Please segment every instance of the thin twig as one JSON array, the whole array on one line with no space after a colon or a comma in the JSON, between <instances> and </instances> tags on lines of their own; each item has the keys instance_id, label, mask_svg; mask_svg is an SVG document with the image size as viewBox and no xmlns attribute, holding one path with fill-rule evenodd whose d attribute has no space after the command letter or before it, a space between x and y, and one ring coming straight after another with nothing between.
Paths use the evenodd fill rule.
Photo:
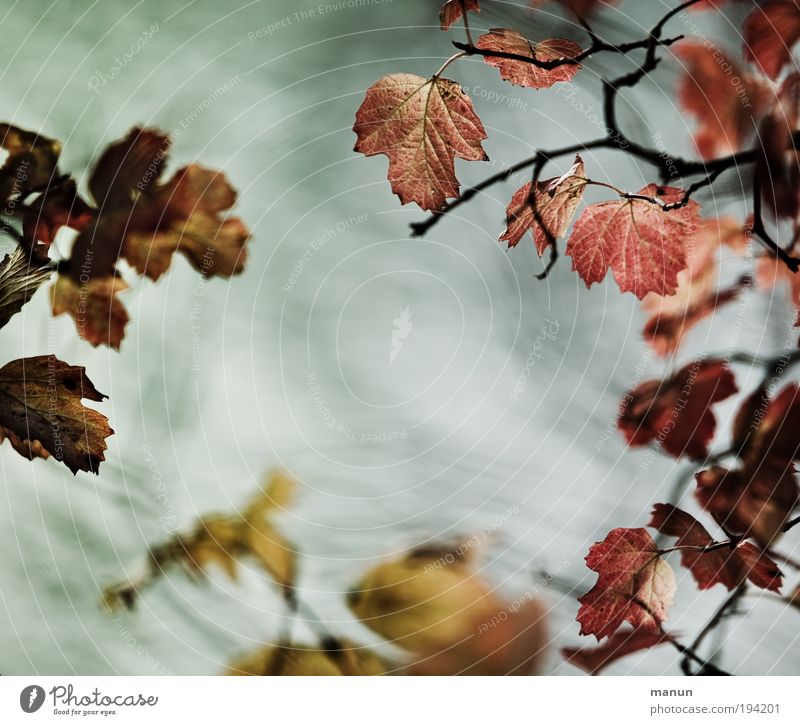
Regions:
<instances>
[{"instance_id":1,"label":"thin twig","mask_svg":"<svg viewBox=\"0 0 800 725\"><path fill-rule=\"evenodd\" d=\"M693 641L689 649L694 653L702 643L708 634L716 628L722 620L729 609L742 597L745 592L747 587L746 583L742 583L737 586L729 595L704 626ZM692 672L689 664L689 660L694 659L686 655L681 662L681 668L685 675L694 675L703 673L703 668L696 672Z\"/></svg>"},{"instance_id":2,"label":"thin twig","mask_svg":"<svg viewBox=\"0 0 800 725\"><path fill-rule=\"evenodd\" d=\"M769 234L765 228L763 220L761 187L759 175L755 174L753 180L753 215L752 232L770 252L774 253L777 259L781 260L792 272L796 273L800 267L800 259L789 255Z\"/></svg>"}]
</instances>

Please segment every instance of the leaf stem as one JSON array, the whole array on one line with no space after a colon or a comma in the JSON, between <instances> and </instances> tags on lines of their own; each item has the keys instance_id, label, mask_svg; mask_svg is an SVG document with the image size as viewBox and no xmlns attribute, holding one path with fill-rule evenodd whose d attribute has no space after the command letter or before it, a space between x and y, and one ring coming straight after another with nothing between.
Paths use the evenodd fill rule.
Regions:
<instances>
[{"instance_id":1,"label":"leaf stem","mask_svg":"<svg viewBox=\"0 0 800 725\"><path fill-rule=\"evenodd\" d=\"M433 74L432 78L435 79L439 78L446 68L451 64L457 60L465 56L467 54L460 52L449 57L437 71Z\"/></svg>"},{"instance_id":2,"label":"leaf stem","mask_svg":"<svg viewBox=\"0 0 800 725\"><path fill-rule=\"evenodd\" d=\"M462 15L465 32L466 39L469 46L473 46L473 41L470 28L468 17L468 12L466 0L459 0L462 8Z\"/></svg>"}]
</instances>

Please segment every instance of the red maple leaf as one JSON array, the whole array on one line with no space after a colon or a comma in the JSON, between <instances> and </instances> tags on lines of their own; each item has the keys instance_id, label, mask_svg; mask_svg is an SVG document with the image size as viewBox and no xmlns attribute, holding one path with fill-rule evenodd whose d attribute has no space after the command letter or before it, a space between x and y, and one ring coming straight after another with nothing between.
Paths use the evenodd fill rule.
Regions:
<instances>
[{"instance_id":1,"label":"red maple leaf","mask_svg":"<svg viewBox=\"0 0 800 725\"><path fill-rule=\"evenodd\" d=\"M443 31L448 29L463 16L465 11L480 12L480 8L477 0L448 0L442 7L439 15L441 28Z\"/></svg>"},{"instance_id":2,"label":"red maple leaf","mask_svg":"<svg viewBox=\"0 0 800 725\"><path fill-rule=\"evenodd\" d=\"M589 288L593 283L602 281L610 268L622 292L631 291L641 299L651 291L663 295L674 293L678 285L677 274L686 267L686 242L699 228L699 207L692 199L684 206L664 212L659 204L637 198L623 198L590 205L583 212L576 223L567 245L566 254L572 257L573 267ZM636 195L660 200L667 205L683 199L683 192L679 189L651 184L643 188Z\"/></svg>"},{"instance_id":3,"label":"red maple leaf","mask_svg":"<svg viewBox=\"0 0 800 725\"><path fill-rule=\"evenodd\" d=\"M654 505L651 521L648 525L669 536L676 537L675 545L679 547L693 547L680 550L682 565L691 571L699 589L707 589L718 583L722 584L731 591L747 577L757 586L771 589L780 587L780 572L775 564L752 543L747 542L705 551L701 549L716 543L704 526L689 514L669 504L659 504Z\"/></svg>"},{"instance_id":4,"label":"red maple leaf","mask_svg":"<svg viewBox=\"0 0 800 725\"><path fill-rule=\"evenodd\" d=\"M354 149L368 156L384 153L389 159L389 180L393 190L400 198L402 203L415 202L424 210L440 210L448 199L459 196L459 184L454 172L454 159L483 160L488 159L480 143L487 136L469 98L456 82L438 77L424 78L411 74L401 73L385 76L370 87L357 113L353 130L359 136Z\"/></svg>"},{"instance_id":5,"label":"red maple leaf","mask_svg":"<svg viewBox=\"0 0 800 725\"><path fill-rule=\"evenodd\" d=\"M530 203L531 185L530 181L515 192L507 209L507 228L499 240L507 242L509 248L516 246L527 231L531 232L540 257L553 240L560 238L565 234L584 193L586 182L584 175L584 165L580 156L576 155L575 163L566 174L536 183L534 187L534 203ZM544 227L537 220L537 214Z\"/></svg>"},{"instance_id":6,"label":"red maple leaf","mask_svg":"<svg viewBox=\"0 0 800 725\"><path fill-rule=\"evenodd\" d=\"M567 661L591 675L597 675L602 670L617 660L628 655L671 641L671 636L663 632L637 629L624 629L613 634L604 644L593 647L573 648L562 648L562 654Z\"/></svg>"},{"instance_id":7,"label":"red maple leaf","mask_svg":"<svg viewBox=\"0 0 800 725\"><path fill-rule=\"evenodd\" d=\"M611 531L602 542L594 543L586 558L587 566L599 575L594 587L579 599L581 606L576 619L581 625L580 634L594 634L598 640L611 635L627 620L633 626L649 632L661 632L661 624L666 618L666 611L672 601L676 587L674 574L669 564L661 559L654 541L645 528L630 529L618 528Z\"/></svg>"},{"instance_id":8,"label":"red maple leaf","mask_svg":"<svg viewBox=\"0 0 800 725\"><path fill-rule=\"evenodd\" d=\"M675 457L686 456L697 461L705 458L716 427L716 420L710 406L734 394L737 390L734 376L723 360L699 360L687 364L672 377L662 381L652 380L642 383L624 397L620 406L618 426L631 446L643 446L655 440L660 444L664 451Z\"/></svg>"},{"instance_id":9,"label":"red maple leaf","mask_svg":"<svg viewBox=\"0 0 800 725\"><path fill-rule=\"evenodd\" d=\"M497 28L481 36L475 45L483 50L515 54L543 61L552 61L576 57L581 51L581 47L572 41L560 38L547 39L533 44L517 31ZM580 68L579 64L562 64L551 69L541 68L521 60L498 57L484 56L485 62L498 68L501 76L505 80L516 85L538 89L547 88L560 81L570 81Z\"/></svg>"},{"instance_id":10,"label":"red maple leaf","mask_svg":"<svg viewBox=\"0 0 800 725\"><path fill-rule=\"evenodd\" d=\"M770 78L775 79L783 67L791 58L792 47L800 38L800 8L794 0L769 0L751 11L745 20L743 28L744 50L745 58L758 64Z\"/></svg>"},{"instance_id":11,"label":"red maple leaf","mask_svg":"<svg viewBox=\"0 0 800 725\"><path fill-rule=\"evenodd\" d=\"M698 129L694 138L698 150L703 159L739 151L753 135L754 121L762 115L773 96L764 78L746 72L719 50L699 42L681 43L674 52L686 65L678 86L678 99L683 108L698 120ZM731 80L731 75L739 80L735 86Z\"/></svg>"}]
</instances>

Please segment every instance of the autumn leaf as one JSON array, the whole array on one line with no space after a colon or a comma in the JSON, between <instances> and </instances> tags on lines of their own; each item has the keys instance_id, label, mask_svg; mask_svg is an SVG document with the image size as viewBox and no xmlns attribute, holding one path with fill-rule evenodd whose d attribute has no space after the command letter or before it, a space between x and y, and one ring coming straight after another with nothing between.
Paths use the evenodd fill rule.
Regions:
<instances>
[{"instance_id":1,"label":"autumn leaf","mask_svg":"<svg viewBox=\"0 0 800 725\"><path fill-rule=\"evenodd\" d=\"M678 45L674 53L684 63L684 71L678 84L678 99L682 107L698 120L698 128L694 138L698 151L703 158L711 158L740 151L753 135L756 120L764 113L772 98L772 92L763 77L747 73L718 49L706 47L703 42L686 42ZM738 86L731 83L731 75L739 79Z\"/></svg>"},{"instance_id":2,"label":"autumn leaf","mask_svg":"<svg viewBox=\"0 0 800 725\"><path fill-rule=\"evenodd\" d=\"M671 641L670 636L662 631L654 631L629 628L615 632L604 644L593 647L573 648L562 648L562 654L566 661L592 675L598 675L601 671L621 658Z\"/></svg>"},{"instance_id":3,"label":"autumn leaf","mask_svg":"<svg viewBox=\"0 0 800 725\"><path fill-rule=\"evenodd\" d=\"M499 240L507 242L509 248L516 246L527 231L531 232L540 257L553 240L564 236L583 196L586 184L584 165L580 156L576 155L575 163L565 175L536 183L534 187L534 203L529 202L532 184L529 182L516 191L507 209L507 228ZM537 221L537 214L544 226Z\"/></svg>"},{"instance_id":4,"label":"autumn leaf","mask_svg":"<svg viewBox=\"0 0 800 725\"><path fill-rule=\"evenodd\" d=\"M794 326L800 326L800 275L790 270L784 262L772 256L764 255L757 260L755 280L758 287L764 290L784 287L788 288L790 299L796 310Z\"/></svg>"},{"instance_id":5,"label":"autumn leaf","mask_svg":"<svg viewBox=\"0 0 800 725\"><path fill-rule=\"evenodd\" d=\"M18 198L36 189L46 187L58 174L58 162L61 150L61 143L30 131L0 122L0 145L8 154L0 170L0 202L9 209L8 201L13 198Z\"/></svg>"},{"instance_id":6,"label":"autumn leaf","mask_svg":"<svg viewBox=\"0 0 800 725\"><path fill-rule=\"evenodd\" d=\"M95 218L95 212L78 194L75 180L68 179L53 187L48 188L37 198L25 206L23 213L23 236L30 246L34 257L44 261L48 259L50 246L61 228L68 227L80 231L87 227Z\"/></svg>"},{"instance_id":7,"label":"autumn leaf","mask_svg":"<svg viewBox=\"0 0 800 725\"><path fill-rule=\"evenodd\" d=\"M702 548L709 547L717 543L702 525L691 515L669 504L655 504L649 525L667 536L676 537L675 547L685 547L680 552L682 565L691 572L700 590L708 589L720 582L731 591L747 577L756 585L763 588L779 588L781 574L774 562L750 542L733 543L729 546L702 552Z\"/></svg>"},{"instance_id":8,"label":"autumn leaf","mask_svg":"<svg viewBox=\"0 0 800 725\"><path fill-rule=\"evenodd\" d=\"M610 268L621 290L633 292L640 299L651 292L663 295L674 293L678 285L677 274L686 267L686 245L688 240L699 228L699 206L692 200L682 207L665 212L658 204L636 198L626 198L616 201L607 201L587 206L575 224L565 252L573 259L573 267L589 288L593 283L602 281ZM637 195L659 200L666 204L678 203L683 197L683 192L679 189L651 184L640 190Z\"/></svg>"},{"instance_id":9,"label":"autumn leaf","mask_svg":"<svg viewBox=\"0 0 800 725\"><path fill-rule=\"evenodd\" d=\"M173 179L152 198L154 206L164 210L158 227L154 230L137 229L135 225L125 237L121 256L140 273L156 280L169 269L174 253L179 250L194 268L206 277L220 276L229 277L243 272L246 259L246 244L250 236L247 227L237 218L223 218L222 213L232 206L236 198L235 192L222 174L196 165L192 165L178 171Z\"/></svg>"},{"instance_id":10,"label":"autumn leaf","mask_svg":"<svg viewBox=\"0 0 800 725\"><path fill-rule=\"evenodd\" d=\"M42 450L65 464L74 475L79 470L97 473L107 447L105 439L113 433L105 416L81 403L81 399L100 401L107 397L99 393L86 375L83 367L71 366L50 355L15 360L0 368L0 430L18 451L30 458L42 456Z\"/></svg>"},{"instance_id":11,"label":"autumn leaf","mask_svg":"<svg viewBox=\"0 0 800 725\"><path fill-rule=\"evenodd\" d=\"M737 546L736 553L746 569L748 580L756 586L770 591L779 592L782 586L782 573L776 564L756 546L750 542L743 542Z\"/></svg>"},{"instance_id":12,"label":"autumn leaf","mask_svg":"<svg viewBox=\"0 0 800 725\"><path fill-rule=\"evenodd\" d=\"M454 169L454 159L458 157L467 160L487 160L480 142L487 136L469 98L456 82L437 77L427 79L411 74L402 73L384 76L367 90L365 99L358 111L353 129L358 138L355 150L369 156L383 153L389 157L389 182L402 203L416 202L424 210L440 210L448 199L458 197L459 185Z\"/></svg>"},{"instance_id":13,"label":"autumn leaf","mask_svg":"<svg viewBox=\"0 0 800 725\"><path fill-rule=\"evenodd\" d=\"M756 466L767 460L783 468L791 461L800 458L800 439L797 434L800 429L800 388L795 382L787 385L773 398L762 389L756 389L752 400L748 401L747 407L743 406L741 417L737 419L737 430L738 456L750 465Z\"/></svg>"},{"instance_id":14,"label":"autumn leaf","mask_svg":"<svg viewBox=\"0 0 800 725\"><path fill-rule=\"evenodd\" d=\"M632 529L618 528L611 531L604 540L593 545L586 558L587 566L599 574L595 586L578 600L581 604L577 618L583 635L593 634L599 640L612 635L625 621L644 631L659 632L676 590L675 576L669 564L661 559L657 548L649 533L644 528Z\"/></svg>"},{"instance_id":15,"label":"autumn leaf","mask_svg":"<svg viewBox=\"0 0 800 725\"><path fill-rule=\"evenodd\" d=\"M444 650L460 642L483 622L487 622L504 608L503 602L494 596L490 588L475 573L467 560L451 557L447 553L428 548L423 550L411 551L401 558L380 564L367 572L359 583L348 594L348 606L364 625L384 638L398 646L413 652L430 654Z\"/></svg>"},{"instance_id":16,"label":"autumn leaf","mask_svg":"<svg viewBox=\"0 0 800 725\"><path fill-rule=\"evenodd\" d=\"M746 282L740 281L725 290L712 291L703 296L699 296L697 286L688 288L690 293L685 299L686 305L684 312L675 314L660 313L648 319L643 330L643 337L659 356L667 356L674 353L679 347L688 331L700 322L711 316L720 308L737 299L743 287L747 286Z\"/></svg>"},{"instance_id":17,"label":"autumn leaf","mask_svg":"<svg viewBox=\"0 0 800 725\"><path fill-rule=\"evenodd\" d=\"M192 528L151 549L146 574L134 581L126 581L106 588L103 595L104 604L112 611L121 607L132 608L142 589L163 575L173 566L179 565L190 573L205 574L215 566L221 568L231 579L237 580L240 563L247 558L255 561L281 588L282 593L287 600L293 599L296 570L296 547L279 532L274 523L273 518L292 498L295 482L280 470L270 474L259 491L240 512L205 515Z\"/></svg>"},{"instance_id":18,"label":"autumn leaf","mask_svg":"<svg viewBox=\"0 0 800 725\"><path fill-rule=\"evenodd\" d=\"M655 380L646 381L627 394L620 405L618 425L630 446L641 446L657 440L666 453L675 457L686 456L694 460L701 460L708 455L708 446L713 437L716 426L716 420L710 405L727 398L737 392L734 376L724 361L711 359L695 361L686 365L671 377L663 381Z\"/></svg>"},{"instance_id":19,"label":"autumn leaf","mask_svg":"<svg viewBox=\"0 0 800 725\"><path fill-rule=\"evenodd\" d=\"M769 546L779 535L783 526L798 503L798 484L792 464L765 462L759 465L746 466L741 469L730 470L717 465L696 474L697 487L694 495L702 507L710 513L719 526L732 535L752 537L762 546Z\"/></svg>"},{"instance_id":20,"label":"autumn leaf","mask_svg":"<svg viewBox=\"0 0 800 725\"><path fill-rule=\"evenodd\" d=\"M10 254L6 254L0 264L0 328L4 327L9 321L30 299L40 286L46 282L52 273L52 269L36 263L22 247L17 246Z\"/></svg>"},{"instance_id":21,"label":"autumn leaf","mask_svg":"<svg viewBox=\"0 0 800 725\"><path fill-rule=\"evenodd\" d=\"M90 175L89 185L93 198L100 208L96 220L82 230L72 249L70 273L76 282L87 275L94 277L111 277L121 256L140 273L156 280L168 269L175 251L183 253L192 265L206 277L236 275L244 269L249 231L239 219L226 217L224 213L235 203L236 193L222 173L194 164L178 170L169 181L161 183L163 168L167 161L168 137L151 129L134 128L124 139L111 145L101 156Z\"/></svg>"},{"instance_id":22,"label":"autumn leaf","mask_svg":"<svg viewBox=\"0 0 800 725\"><path fill-rule=\"evenodd\" d=\"M179 538L175 545L184 550L186 563L201 570L207 570L210 564L219 564L232 579L236 579L238 559L247 556L254 558L267 573L289 594L296 574L296 551L294 546L278 532L271 519L276 510L274 504L275 498L285 495L286 476L279 472L268 480L264 488L249 503L241 514L217 514L202 518L192 532Z\"/></svg>"},{"instance_id":23,"label":"autumn leaf","mask_svg":"<svg viewBox=\"0 0 800 725\"><path fill-rule=\"evenodd\" d=\"M7 440L12 447L22 456L32 461L38 458L47 459L51 456L39 441L32 441L22 438L12 431L6 428L0 427L0 444Z\"/></svg>"},{"instance_id":24,"label":"autumn leaf","mask_svg":"<svg viewBox=\"0 0 800 725\"><path fill-rule=\"evenodd\" d=\"M162 173L171 143L169 136L152 129L133 128L126 137L108 146L97 161L89 178L88 185L91 194L102 214L106 207L113 208L130 203L136 194L145 191L157 182Z\"/></svg>"},{"instance_id":25,"label":"autumn leaf","mask_svg":"<svg viewBox=\"0 0 800 725\"><path fill-rule=\"evenodd\" d=\"M547 39L534 44L516 31L507 29L492 29L477 40L476 46L482 50L520 55L541 61L552 61L575 58L581 51L581 47L572 41L560 38ZM579 63L570 63L557 66L551 69L542 68L521 60L492 56L484 56L484 61L490 65L497 67L503 79L515 85L538 89L548 88L557 82L572 80L580 68Z\"/></svg>"},{"instance_id":26,"label":"autumn leaf","mask_svg":"<svg viewBox=\"0 0 800 725\"><path fill-rule=\"evenodd\" d=\"M791 58L792 47L800 38L800 8L794 0L768 0L752 10L745 20L743 27L744 53L746 59L757 63L770 78L775 79L779 74L784 66Z\"/></svg>"},{"instance_id":27,"label":"autumn leaf","mask_svg":"<svg viewBox=\"0 0 800 725\"><path fill-rule=\"evenodd\" d=\"M743 225L738 221L729 217L703 220L700 228L686 249L688 267L678 274L678 287L673 295L665 296L649 293L642 302L643 309L650 315L644 326L643 336L659 356L666 356L676 351L689 331L702 320L712 315L716 310L737 298L743 288L750 284L750 277L742 277L729 287L721 290L715 289L718 276L717 257L718 250L724 245L738 252L746 248L747 239Z\"/></svg>"},{"instance_id":28,"label":"autumn leaf","mask_svg":"<svg viewBox=\"0 0 800 725\"><path fill-rule=\"evenodd\" d=\"M104 344L118 350L124 335L124 329L129 320L126 309L117 298L117 294L126 290L128 286L122 278L117 275L90 279L84 284L78 284L69 276L61 274L50 290L53 317L67 313L74 319L79 335L95 347Z\"/></svg>"},{"instance_id":29,"label":"autumn leaf","mask_svg":"<svg viewBox=\"0 0 800 725\"><path fill-rule=\"evenodd\" d=\"M439 17L442 31L447 30L464 15L464 11L480 12L480 8L477 0L448 0L441 8Z\"/></svg>"},{"instance_id":30,"label":"autumn leaf","mask_svg":"<svg viewBox=\"0 0 800 725\"><path fill-rule=\"evenodd\" d=\"M760 190L763 206L773 216L795 219L800 211L800 171L798 167L799 155L793 147L793 134L800 124L800 73L796 72L788 75L778 89L775 102L770 110L759 122L754 173L756 185Z\"/></svg>"}]
</instances>

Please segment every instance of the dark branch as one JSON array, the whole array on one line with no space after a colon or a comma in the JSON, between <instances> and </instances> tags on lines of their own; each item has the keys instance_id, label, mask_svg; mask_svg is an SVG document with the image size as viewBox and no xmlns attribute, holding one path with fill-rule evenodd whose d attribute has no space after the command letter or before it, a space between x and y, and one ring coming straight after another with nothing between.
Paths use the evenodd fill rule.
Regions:
<instances>
[{"instance_id":1,"label":"dark branch","mask_svg":"<svg viewBox=\"0 0 800 725\"><path fill-rule=\"evenodd\" d=\"M533 56L501 51L480 48L470 43L452 41L455 47L469 56L474 55L490 58L500 58L522 62L546 70L550 70L567 65L580 65L582 61L600 52L610 52L623 55L637 49L644 49L648 47L651 41L649 37L642 40L616 45L607 43L594 36L591 45L573 57L563 57L550 60L541 60ZM684 38L683 34L674 37L658 41L659 46L666 47Z\"/></svg>"},{"instance_id":2,"label":"dark branch","mask_svg":"<svg viewBox=\"0 0 800 725\"><path fill-rule=\"evenodd\" d=\"M707 635L717 627L731 608L736 604L746 591L746 584L742 583L735 589L728 596L701 630L689 648L692 652L696 652L697 648L702 644ZM695 658L690 656L686 653L681 663L681 668L685 675L710 674L702 668L700 670L693 672L690 666L690 660Z\"/></svg>"},{"instance_id":3,"label":"dark branch","mask_svg":"<svg viewBox=\"0 0 800 725\"><path fill-rule=\"evenodd\" d=\"M790 255L778 244L774 241L765 228L763 220L761 186L758 174L755 174L753 181L753 217L752 232L761 242L765 247L788 267L793 273L797 272L800 265L800 259Z\"/></svg>"},{"instance_id":4,"label":"dark branch","mask_svg":"<svg viewBox=\"0 0 800 725\"><path fill-rule=\"evenodd\" d=\"M583 143L575 144L559 149L547 151L539 151L533 156L489 177L475 186L465 189L460 196L421 222L411 223L412 237L422 236L444 216L470 200L482 191L498 183L505 181L514 174L538 163L543 166L549 160L591 149L607 146L607 139L603 138Z\"/></svg>"}]
</instances>

